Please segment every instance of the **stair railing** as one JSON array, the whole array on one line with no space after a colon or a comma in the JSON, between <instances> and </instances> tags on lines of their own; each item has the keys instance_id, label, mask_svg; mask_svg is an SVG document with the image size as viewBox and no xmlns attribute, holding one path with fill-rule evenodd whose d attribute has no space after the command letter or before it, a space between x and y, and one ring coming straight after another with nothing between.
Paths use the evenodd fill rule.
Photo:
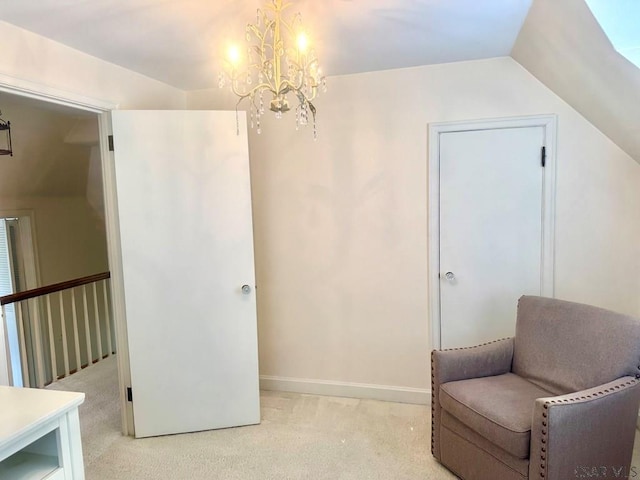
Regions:
<instances>
[{"instance_id":1,"label":"stair railing","mask_svg":"<svg viewBox=\"0 0 640 480\"><path fill-rule=\"evenodd\" d=\"M10 370L14 376L20 376L23 386L42 388L46 385L77 372L115 354L115 328L110 309L110 272L97 274L0 297L5 332L15 331L17 348L9 343L10 354L15 360L19 354L19 369ZM19 384L14 377L11 384Z\"/></svg>"}]
</instances>

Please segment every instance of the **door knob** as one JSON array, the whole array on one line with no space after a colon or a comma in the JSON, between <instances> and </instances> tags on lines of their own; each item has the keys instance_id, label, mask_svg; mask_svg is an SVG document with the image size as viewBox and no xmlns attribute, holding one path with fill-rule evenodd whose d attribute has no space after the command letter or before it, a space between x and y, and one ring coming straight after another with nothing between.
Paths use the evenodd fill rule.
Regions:
<instances>
[{"instance_id":1,"label":"door knob","mask_svg":"<svg viewBox=\"0 0 640 480\"><path fill-rule=\"evenodd\" d=\"M246 295L250 293L251 292L251 288L250 286L245 284L241 287L242 293Z\"/></svg>"},{"instance_id":2,"label":"door knob","mask_svg":"<svg viewBox=\"0 0 640 480\"><path fill-rule=\"evenodd\" d=\"M455 274L452 272L450 271L445 273L445 278L451 281L456 279Z\"/></svg>"}]
</instances>

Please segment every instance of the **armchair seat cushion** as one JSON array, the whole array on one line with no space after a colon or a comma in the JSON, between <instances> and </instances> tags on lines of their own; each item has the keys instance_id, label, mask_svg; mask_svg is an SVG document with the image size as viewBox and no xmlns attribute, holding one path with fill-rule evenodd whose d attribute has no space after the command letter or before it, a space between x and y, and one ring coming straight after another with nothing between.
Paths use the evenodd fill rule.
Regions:
<instances>
[{"instance_id":1,"label":"armchair seat cushion","mask_svg":"<svg viewBox=\"0 0 640 480\"><path fill-rule=\"evenodd\" d=\"M529 457L532 418L534 403L537 398L552 396L552 393L512 373L507 373L501 375L448 382L441 385L438 399L442 408L477 433L518 458L525 459Z\"/></svg>"}]
</instances>

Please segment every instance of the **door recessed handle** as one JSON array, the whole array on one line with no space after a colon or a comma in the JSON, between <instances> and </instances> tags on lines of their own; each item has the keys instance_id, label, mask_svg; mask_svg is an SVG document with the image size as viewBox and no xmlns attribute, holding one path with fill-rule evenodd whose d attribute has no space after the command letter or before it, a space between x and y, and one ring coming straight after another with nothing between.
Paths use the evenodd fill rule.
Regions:
<instances>
[{"instance_id":1,"label":"door recessed handle","mask_svg":"<svg viewBox=\"0 0 640 480\"><path fill-rule=\"evenodd\" d=\"M251 288L250 286L245 284L241 288L243 294L248 295L250 292L251 294Z\"/></svg>"}]
</instances>

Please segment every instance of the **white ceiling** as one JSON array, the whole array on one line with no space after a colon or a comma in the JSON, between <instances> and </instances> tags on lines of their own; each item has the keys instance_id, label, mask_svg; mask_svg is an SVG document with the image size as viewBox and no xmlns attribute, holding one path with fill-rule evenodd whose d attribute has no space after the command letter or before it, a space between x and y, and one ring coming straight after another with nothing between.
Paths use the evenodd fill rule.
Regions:
<instances>
[{"instance_id":1,"label":"white ceiling","mask_svg":"<svg viewBox=\"0 0 640 480\"><path fill-rule=\"evenodd\" d=\"M258 0L20 0L0 0L0 19L103 59L185 90L208 88L216 85L224 51L232 40L243 41L246 23L254 22L256 9L266 2ZM303 23L315 44L324 72L328 75L336 75L509 55L531 4L531 0L295 0L291 12L301 11Z\"/></svg>"}]
</instances>

